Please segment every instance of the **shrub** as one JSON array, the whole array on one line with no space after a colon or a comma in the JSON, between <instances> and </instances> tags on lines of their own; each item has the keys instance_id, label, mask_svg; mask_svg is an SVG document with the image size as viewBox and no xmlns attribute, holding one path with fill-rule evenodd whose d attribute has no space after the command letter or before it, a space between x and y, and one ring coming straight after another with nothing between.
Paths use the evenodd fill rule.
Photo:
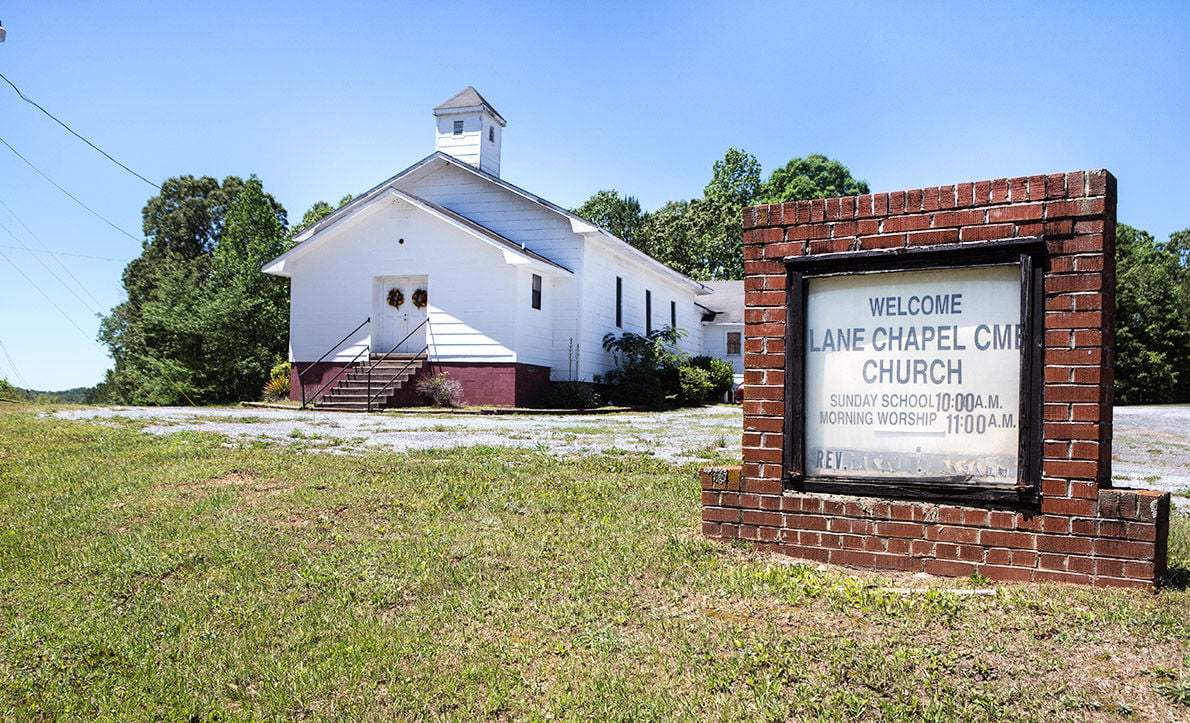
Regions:
<instances>
[{"instance_id":1,"label":"shrub","mask_svg":"<svg viewBox=\"0 0 1190 723\"><path fill-rule=\"evenodd\" d=\"M291 364L287 361L282 361L272 367L269 377L271 380L283 377L287 379L291 376Z\"/></svg>"},{"instance_id":2,"label":"shrub","mask_svg":"<svg viewBox=\"0 0 1190 723\"><path fill-rule=\"evenodd\" d=\"M697 356L691 358L688 363L692 366L707 370L709 375L712 386L711 390L704 401L709 402L718 401L733 388L734 380L734 370L731 364L721 359L707 356Z\"/></svg>"},{"instance_id":3,"label":"shrub","mask_svg":"<svg viewBox=\"0 0 1190 723\"><path fill-rule=\"evenodd\" d=\"M290 390L290 379L287 375L282 377L272 377L265 385L263 391L263 397L267 400L278 400L288 398Z\"/></svg>"},{"instance_id":4,"label":"shrub","mask_svg":"<svg viewBox=\"0 0 1190 723\"><path fill-rule=\"evenodd\" d=\"M420 378L416 384L416 391L424 397L431 405L445 407L462 407L463 392L461 383L449 377L449 373L444 371L439 373Z\"/></svg>"},{"instance_id":5,"label":"shrub","mask_svg":"<svg viewBox=\"0 0 1190 723\"><path fill-rule=\"evenodd\" d=\"M671 326L642 335L628 332L618 337L608 333L603 340L603 347L612 353L616 368L601 377L596 377L596 381L609 385L612 397L616 402L630 405L659 406L671 397L677 398L680 391L679 369L684 359L676 345L683 333Z\"/></svg>"},{"instance_id":6,"label":"shrub","mask_svg":"<svg viewBox=\"0 0 1190 723\"><path fill-rule=\"evenodd\" d=\"M291 366L289 362L283 361L273 366L270 372L269 378L263 389L263 399L268 400L278 400L288 398L290 391L290 376Z\"/></svg>"},{"instance_id":7,"label":"shrub","mask_svg":"<svg viewBox=\"0 0 1190 723\"><path fill-rule=\"evenodd\" d=\"M714 388L710 372L704 369L690 365L685 365L678 368L679 388L678 401L685 405L695 405L704 403Z\"/></svg>"},{"instance_id":8,"label":"shrub","mask_svg":"<svg viewBox=\"0 0 1190 723\"><path fill-rule=\"evenodd\" d=\"M602 403L599 396L590 384L571 380L551 383L549 402L550 408L561 409L587 409L599 407Z\"/></svg>"},{"instance_id":9,"label":"shrub","mask_svg":"<svg viewBox=\"0 0 1190 723\"><path fill-rule=\"evenodd\" d=\"M25 401L24 394L17 388L10 383L5 379L0 378L0 401L11 402Z\"/></svg>"},{"instance_id":10,"label":"shrub","mask_svg":"<svg viewBox=\"0 0 1190 723\"><path fill-rule=\"evenodd\" d=\"M575 379L579 371L579 364L580 346L575 344L573 337L569 339L568 350L568 365L566 381L552 382L549 395L548 404L554 409L587 409L602 406L602 401L591 385Z\"/></svg>"}]
</instances>

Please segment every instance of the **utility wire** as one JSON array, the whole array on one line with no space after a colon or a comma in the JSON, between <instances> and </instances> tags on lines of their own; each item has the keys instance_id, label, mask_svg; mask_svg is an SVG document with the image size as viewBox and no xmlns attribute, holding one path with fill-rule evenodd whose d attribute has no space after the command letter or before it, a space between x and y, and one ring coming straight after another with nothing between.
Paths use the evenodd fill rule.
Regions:
<instances>
[{"instance_id":1,"label":"utility wire","mask_svg":"<svg viewBox=\"0 0 1190 723\"><path fill-rule=\"evenodd\" d=\"M107 354L108 350L91 337L60 307L55 302L45 291L16 265L9 256L0 253L0 259L7 261L40 294L84 337ZM196 406L189 396L163 371L159 372L165 377L170 384L182 394L192 406ZM160 406L149 392L142 387L135 379L130 376L127 378L142 391L154 406ZM27 389L27 383L22 378L22 383ZM154 361L146 357L141 356L143 360Z\"/></svg>"},{"instance_id":2,"label":"utility wire","mask_svg":"<svg viewBox=\"0 0 1190 723\"><path fill-rule=\"evenodd\" d=\"M25 230L33 240L47 252L53 253L34 231L21 219L19 215L0 198L0 206L7 210L10 216L18 222ZM97 308L103 306L86 285L83 284L57 256L52 257L57 264L86 294L94 302Z\"/></svg>"},{"instance_id":3,"label":"utility wire","mask_svg":"<svg viewBox=\"0 0 1190 723\"><path fill-rule=\"evenodd\" d=\"M97 307L93 306L77 294L74 286L67 283L49 266L39 257L34 256L34 260L69 292L90 312L97 315L101 313ZM13 236L11 230L2 224L0 224L0 228L8 232L11 238L15 241L15 236ZM35 251L24 246L16 247L29 251Z\"/></svg>"},{"instance_id":4,"label":"utility wire","mask_svg":"<svg viewBox=\"0 0 1190 723\"><path fill-rule=\"evenodd\" d=\"M69 315L44 291L7 255L0 254L0 257L9 262L18 273L31 285L81 334L85 337L90 338L86 332L75 322L73 318Z\"/></svg>"},{"instance_id":5,"label":"utility wire","mask_svg":"<svg viewBox=\"0 0 1190 723\"><path fill-rule=\"evenodd\" d=\"M22 388L28 389L28 383L16 366L8 352L2 341L0 341L0 352L1 350L7 359L10 367L20 383Z\"/></svg>"},{"instance_id":6,"label":"utility wire","mask_svg":"<svg viewBox=\"0 0 1190 723\"><path fill-rule=\"evenodd\" d=\"M92 338L59 306L55 303L51 297L26 274L16 264L9 256L0 253L0 257L9 262L18 273L23 277L73 326L85 337L106 353L109 351ZM162 364L156 360L142 355L136 355L143 360L151 363L158 367L158 373L168 381L186 400L192 406L197 406L185 391L165 372ZM38 262L84 306L97 315L101 315L100 311L91 307L67 284L45 264L38 258L34 257ZM127 378L135 385L157 406L157 403L149 392L142 387L135 379L130 376ZM15 242L15 237L7 227L0 224L0 228L5 229ZM26 247L18 247L28 251L35 251ZM11 213L11 208L5 206Z\"/></svg>"},{"instance_id":7,"label":"utility wire","mask_svg":"<svg viewBox=\"0 0 1190 723\"><path fill-rule=\"evenodd\" d=\"M1 73L0 78L10 85L22 100L32 105L73 135L123 169L156 189L161 190L159 185L149 180L119 161L74 130L39 104L27 96L10 80Z\"/></svg>"},{"instance_id":8,"label":"utility wire","mask_svg":"<svg viewBox=\"0 0 1190 723\"><path fill-rule=\"evenodd\" d=\"M5 140L0 137L0 142L16 155L40 175L79 205L116 230L133 240L139 243L139 239L92 209L48 176L22 155Z\"/></svg>"},{"instance_id":9,"label":"utility wire","mask_svg":"<svg viewBox=\"0 0 1190 723\"><path fill-rule=\"evenodd\" d=\"M0 247L23 250L32 253L46 254L54 256L62 256L105 261L123 263L127 263L127 259L121 259L66 252L43 249L30 248L26 246L0 244ZM8 229L0 223L0 228Z\"/></svg>"}]
</instances>

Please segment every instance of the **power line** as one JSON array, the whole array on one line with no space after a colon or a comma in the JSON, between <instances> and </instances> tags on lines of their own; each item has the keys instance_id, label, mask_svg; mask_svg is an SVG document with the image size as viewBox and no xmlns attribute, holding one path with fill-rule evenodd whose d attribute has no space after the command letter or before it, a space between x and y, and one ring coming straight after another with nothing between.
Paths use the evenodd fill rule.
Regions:
<instances>
[{"instance_id":1,"label":"power line","mask_svg":"<svg viewBox=\"0 0 1190 723\"><path fill-rule=\"evenodd\" d=\"M15 264L10 257L0 253L0 258L5 260L40 294L81 334L106 354L109 352L93 338L88 335L62 308L57 305L47 293ZM196 406L192 399L161 369L161 374L193 406ZM153 398L151 394L133 378L129 375L128 380L138 387L155 406L160 406ZM143 360L157 362L142 355L138 355ZM28 387L22 376L22 386Z\"/></svg>"},{"instance_id":2,"label":"power line","mask_svg":"<svg viewBox=\"0 0 1190 723\"><path fill-rule=\"evenodd\" d=\"M160 186L154 183L119 161L74 130L39 104L27 96L10 80L1 73L0 78L10 85L22 100L32 105L61 126L66 130L111 161L123 169L156 189L160 191Z\"/></svg>"},{"instance_id":3,"label":"power line","mask_svg":"<svg viewBox=\"0 0 1190 723\"><path fill-rule=\"evenodd\" d=\"M9 256L0 253L0 257L9 262L17 272L45 298L49 304L55 308L76 330L86 338L90 339L89 335L45 292L18 266L12 260Z\"/></svg>"},{"instance_id":4,"label":"power line","mask_svg":"<svg viewBox=\"0 0 1190 723\"><path fill-rule=\"evenodd\" d=\"M75 287L67 283L60 277L40 258L35 256L34 260L69 292L91 313L99 314L101 313L97 307L93 307L75 292ZM13 236L11 230L0 223L0 227L9 233L10 237L15 241L15 236ZM32 252L36 250L21 246L15 248L20 248Z\"/></svg>"},{"instance_id":5,"label":"power line","mask_svg":"<svg viewBox=\"0 0 1190 723\"><path fill-rule=\"evenodd\" d=\"M15 219L25 230L33 240L48 252L50 249L13 209L12 209L0 198L0 206L7 210L11 218ZM83 284L57 256L52 257L57 264L79 287L83 289L87 296L95 302L96 307L104 306L99 301L90 291L87 286ZM10 230L10 235L13 235Z\"/></svg>"},{"instance_id":6,"label":"power line","mask_svg":"<svg viewBox=\"0 0 1190 723\"><path fill-rule=\"evenodd\" d=\"M123 263L127 263L128 259L121 259L66 252L57 251L46 249L38 249L30 248L25 246L0 244L0 248L8 248L22 250L32 253L46 254L54 256L63 256ZM7 228L0 224L0 228Z\"/></svg>"},{"instance_id":7,"label":"power line","mask_svg":"<svg viewBox=\"0 0 1190 723\"><path fill-rule=\"evenodd\" d=\"M2 341L0 341L0 351L2 351L7 360L10 367L20 383L22 388L28 388L28 383L16 366L8 352Z\"/></svg>"},{"instance_id":8,"label":"power line","mask_svg":"<svg viewBox=\"0 0 1190 723\"><path fill-rule=\"evenodd\" d=\"M120 232L139 244L140 240L128 232L89 207L43 172L21 154L4 139L0 137L0 142L16 155L40 175L79 205L113 228Z\"/></svg>"}]
</instances>

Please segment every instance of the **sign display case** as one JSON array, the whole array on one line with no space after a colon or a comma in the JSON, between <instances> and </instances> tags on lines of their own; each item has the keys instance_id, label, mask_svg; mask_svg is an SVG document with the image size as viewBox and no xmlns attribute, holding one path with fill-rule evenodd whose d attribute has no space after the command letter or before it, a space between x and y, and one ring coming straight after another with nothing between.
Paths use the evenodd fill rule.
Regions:
<instances>
[{"instance_id":1,"label":"sign display case","mask_svg":"<svg viewBox=\"0 0 1190 723\"><path fill-rule=\"evenodd\" d=\"M1037 333L1040 243L1028 239L991 243L975 248L833 255L829 260L807 257L787 258L790 318L803 322L788 325L787 403L799 413L787 415L787 482L798 488L885 496L948 497L1023 500L1035 494L1040 401L1035 376L1041 348Z\"/></svg>"}]
</instances>

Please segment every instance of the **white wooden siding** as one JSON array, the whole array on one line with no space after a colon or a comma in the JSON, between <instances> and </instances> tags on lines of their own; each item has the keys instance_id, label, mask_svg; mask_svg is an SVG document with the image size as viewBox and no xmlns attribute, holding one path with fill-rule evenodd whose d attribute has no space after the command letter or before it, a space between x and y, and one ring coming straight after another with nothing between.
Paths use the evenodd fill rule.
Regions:
<instances>
[{"instance_id":1,"label":"white wooden siding","mask_svg":"<svg viewBox=\"0 0 1190 723\"><path fill-rule=\"evenodd\" d=\"M521 361L551 367L555 379L564 379L570 338L580 343L578 330L582 313L580 301L581 285L577 281L583 274L583 238L572 230L569 220L559 214L506 189L453 166L446 166L399 185L400 189L452 210L557 263L573 272L574 278L559 278L553 283L549 314L537 316L553 326L548 332L522 329L529 348L516 347Z\"/></svg>"},{"instance_id":2,"label":"white wooden siding","mask_svg":"<svg viewBox=\"0 0 1190 723\"><path fill-rule=\"evenodd\" d=\"M744 370L743 361L743 323L713 322L703 323L703 355L715 357L727 361L732 364L733 370L737 375L742 375ZM741 353L728 356L726 339L729 332L739 333L741 341Z\"/></svg>"},{"instance_id":3,"label":"white wooden siding","mask_svg":"<svg viewBox=\"0 0 1190 723\"><path fill-rule=\"evenodd\" d=\"M551 367L553 379L566 379L569 355L575 354L580 365L574 378L588 380L613 368L611 356L601 348L605 334L644 333L645 289L652 290L654 329L669 325L671 301L677 304L678 327L686 332L679 347L691 356L703 352L701 315L693 288L629 252L619 253L604 242L575 233L568 217L454 165L444 165L396 182L399 189L450 209L569 269L574 275L543 273L542 310L530 307L532 265L510 262L509 255L438 218L397 201L376 201L377 210L363 210L349 221L323 232L329 234L307 253L294 255L286 266L293 276L290 356L303 362L315 359L371 312L370 289L373 276L426 274L429 278L432 341L439 358L463 361L517 361ZM615 325L616 276L623 278L623 327ZM356 349L346 348L333 358L348 360ZM366 328L352 343L368 343Z\"/></svg>"},{"instance_id":4,"label":"white wooden siding","mask_svg":"<svg viewBox=\"0 0 1190 723\"><path fill-rule=\"evenodd\" d=\"M585 380L614 368L612 356L601 347L604 336L609 333L618 336L625 332L645 334L645 290L652 290L653 328L658 330L670 324L670 301L676 301L678 328L686 333L679 343L679 349L692 356L701 353L702 339L701 311L695 304L696 295L690 288L639 263L613 252L597 242L591 241L586 244L584 275L581 281L583 298L582 342L582 372ZM615 326L617 275L623 279L622 310L622 327Z\"/></svg>"},{"instance_id":5,"label":"white wooden siding","mask_svg":"<svg viewBox=\"0 0 1190 723\"><path fill-rule=\"evenodd\" d=\"M372 279L377 276L402 275L427 275L430 312L430 340L436 359L501 362L516 361L516 315L508 310L508 302L516 293L520 264L509 264L503 251L444 221L395 201L383 202L385 207L352 223L325 231L332 235L306 253L293 256L287 264L292 274L291 315L291 359L312 362L372 313ZM346 361L371 340L367 326L341 350L327 360Z\"/></svg>"},{"instance_id":6,"label":"white wooden siding","mask_svg":"<svg viewBox=\"0 0 1190 723\"><path fill-rule=\"evenodd\" d=\"M436 149L498 177L500 172L501 129L493 118L485 112L477 110L467 113L445 113L437 117ZM452 132L456 121L463 122L463 132L459 134ZM494 141L488 141L488 131L489 127L494 127Z\"/></svg>"},{"instance_id":7,"label":"white wooden siding","mask_svg":"<svg viewBox=\"0 0 1190 723\"><path fill-rule=\"evenodd\" d=\"M582 237L574 233L567 218L519 195L457 167L445 165L439 169L408 181L397 181L398 188L454 211L532 250L577 273L582 254Z\"/></svg>"},{"instance_id":8,"label":"white wooden siding","mask_svg":"<svg viewBox=\"0 0 1190 723\"><path fill-rule=\"evenodd\" d=\"M556 313L559 306L558 290L569 289L574 285L573 279L543 275L523 265L519 270L516 295L509 306L515 310L517 321L517 341L516 346L518 361L525 363L551 367L555 371L559 371L554 345L554 338L557 328L565 329L565 320L559 320ZM535 272L542 276L541 309L533 309L531 305L532 291L532 276ZM562 369L563 373L565 365L563 360Z\"/></svg>"}]
</instances>

